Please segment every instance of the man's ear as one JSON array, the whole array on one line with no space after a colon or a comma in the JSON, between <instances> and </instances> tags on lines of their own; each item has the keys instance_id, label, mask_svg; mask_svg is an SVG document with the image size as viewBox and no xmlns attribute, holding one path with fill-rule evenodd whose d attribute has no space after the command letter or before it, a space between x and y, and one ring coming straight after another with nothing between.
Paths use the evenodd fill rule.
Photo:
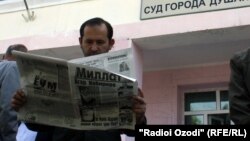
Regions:
<instances>
[{"instance_id":1,"label":"man's ear","mask_svg":"<svg viewBox=\"0 0 250 141\"><path fill-rule=\"evenodd\" d=\"M112 49L114 44L115 44L115 40L113 39L111 39L109 43L110 47L110 49Z\"/></svg>"},{"instance_id":2,"label":"man's ear","mask_svg":"<svg viewBox=\"0 0 250 141\"><path fill-rule=\"evenodd\" d=\"M79 37L79 43L81 46L82 42L82 37Z\"/></svg>"}]
</instances>

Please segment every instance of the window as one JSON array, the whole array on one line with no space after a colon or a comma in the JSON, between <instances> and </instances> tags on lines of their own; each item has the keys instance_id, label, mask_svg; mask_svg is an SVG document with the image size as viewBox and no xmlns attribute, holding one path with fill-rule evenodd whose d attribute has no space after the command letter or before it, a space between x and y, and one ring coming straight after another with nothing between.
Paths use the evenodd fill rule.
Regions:
<instances>
[{"instance_id":1,"label":"window","mask_svg":"<svg viewBox=\"0 0 250 141\"><path fill-rule=\"evenodd\" d=\"M1 1L0 2L0 13L12 12L13 11L24 10L25 8L25 6L23 0L3 0Z\"/></svg>"},{"instance_id":2,"label":"window","mask_svg":"<svg viewBox=\"0 0 250 141\"><path fill-rule=\"evenodd\" d=\"M210 91L212 92L202 92L190 93L186 93L185 96L185 111L192 111L209 110L216 110L216 98L215 91Z\"/></svg>"},{"instance_id":3,"label":"window","mask_svg":"<svg viewBox=\"0 0 250 141\"><path fill-rule=\"evenodd\" d=\"M229 113L229 111L228 90L222 90L219 89L215 90L210 90L195 92L185 92L184 95L184 122L185 124L194 125L204 125L202 124L209 125L219 125L230 124Z\"/></svg>"},{"instance_id":4,"label":"window","mask_svg":"<svg viewBox=\"0 0 250 141\"><path fill-rule=\"evenodd\" d=\"M24 0L0 0L0 13L4 13L18 11L27 9L25 7L25 5ZM29 8L38 8L47 6L63 4L73 2L82 1L84 0L26 0L27 3Z\"/></svg>"}]
</instances>

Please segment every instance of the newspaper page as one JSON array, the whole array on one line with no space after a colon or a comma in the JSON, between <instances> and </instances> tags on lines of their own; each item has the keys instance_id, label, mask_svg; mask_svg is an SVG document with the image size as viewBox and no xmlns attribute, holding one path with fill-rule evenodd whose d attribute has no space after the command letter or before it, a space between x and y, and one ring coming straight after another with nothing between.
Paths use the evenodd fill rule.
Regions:
<instances>
[{"instance_id":1,"label":"newspaper page","mask_svg":"<svg viewBox=\"0 0 250 141\"><path fill-rule=\"evenodd\" d=\"M67 61L62 59L53 58L15 51L13 53L17 59L17 63L21 77L21 86L27 96L27 103L20 110L18 114L18 118L25 121L35 123L50 125L66 127L70 125L71 119L77 118L75 112L75 107L73 102L70 88L68 72L68 68Z\"/></svg>"},{"instance_id":2,"label":"newspaper page","mask_svg":"<svg viewBox=\"0 0 250 141\"><path fill-rule=\"evenodd\" d=\"M62 59L54 58L26 53L14 52L17 58L17 62L21 76L21 84L27 95L27 103L20 111L18 115L19 119L29 122L75 129L84 130L95 130L118 129L120 128L125 129L134 129L135 117L132 111L131 95L137 94L137 83L134 79L98 68L75 63L72 61L68 62Z\"/></svg>"},{"instance_id":3,"label":"newspaper page","mask_svg":"<svg viewBox=\"0 0 250 141\"><path fill-rule=\"evenodd\" d=\"M120 128L127 129L134 129L135 121L134 115L132 109L132 97L137 91L137 85L135 80L129 79L113 73L99 69L91 67L84 66L80 66L76 64L70 64L69 68L71 80L71 85L72 93L78 106L79 116L81 117L79 122L84 128L93 129L116 129Z\"/></svg>"},{"instance_id":4,"label":"newspaper page","mask_svg":"<svg viewBox=\"0 0 250 141\"><path fill-rule=\"evenodd\" d=\"M100 127L109 129L114 128L133 129L136 121L135 116L132 110L132 96L137 94L138 90L138 85L135 79L128 77L129 76L135 77L133 61L132 50L130 49L126 49L117 51L93 56L82 58L76 59L69 61L69 71L72 78L71 85L72 92L75 96L81 116L81 124L85 126L89 126L91 128L95 127L96 128ZM78 64L81 64L85 66L79 66Z\"/></svg>"}]
</instances>

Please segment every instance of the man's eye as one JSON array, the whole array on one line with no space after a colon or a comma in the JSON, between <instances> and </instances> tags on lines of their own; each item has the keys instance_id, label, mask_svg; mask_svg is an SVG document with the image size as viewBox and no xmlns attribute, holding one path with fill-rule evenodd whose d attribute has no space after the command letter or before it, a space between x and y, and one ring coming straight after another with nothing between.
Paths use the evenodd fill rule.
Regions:
<instances>
[{"instance_id":1,"label":"man's eye","mask_svg":"<svg viewBox=\"0 0 250 141\"><path fill-rule=\"evenodd\" d=\"M92 44L93 42L94 41L87 40L86 43L88 44Z\"/></svg>"},{"instance_id":2,"label":"man's eye","mask_svg":"<svg viewBox=\"0 0 250 141\"><path fill-rule=\"evenodd\" d=\"M104 44L104 41L97 41L97 44L101 45L99 44Z\"/></svg>"}]
</instances>

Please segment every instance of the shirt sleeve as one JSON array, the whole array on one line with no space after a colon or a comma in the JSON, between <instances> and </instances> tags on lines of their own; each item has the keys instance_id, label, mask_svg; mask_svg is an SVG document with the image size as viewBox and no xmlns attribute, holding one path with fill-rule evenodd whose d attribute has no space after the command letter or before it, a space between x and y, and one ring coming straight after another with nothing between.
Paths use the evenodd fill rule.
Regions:
<instances>
[{"instance_id":1,"label":"shirt sleeve","mask_svg":"<svg viewBox=\"0 0 250 141\"><path fill-rule=\"evenodd\" d=\"M14 65L10 64L10 67L6 68L7 69L4 73L4 74L1 85L0 102L0 107L1 109L0 114L1 134L3 134L3 137L6 138L6 141L11 140L15 140L16 135L18 127L17 116L16 112L15 111L11 106L11 100L13 96L15 91L19 88L20 88L19 75L19 73L16 65L12 64Z\"/></svg>"}]
</instances>

